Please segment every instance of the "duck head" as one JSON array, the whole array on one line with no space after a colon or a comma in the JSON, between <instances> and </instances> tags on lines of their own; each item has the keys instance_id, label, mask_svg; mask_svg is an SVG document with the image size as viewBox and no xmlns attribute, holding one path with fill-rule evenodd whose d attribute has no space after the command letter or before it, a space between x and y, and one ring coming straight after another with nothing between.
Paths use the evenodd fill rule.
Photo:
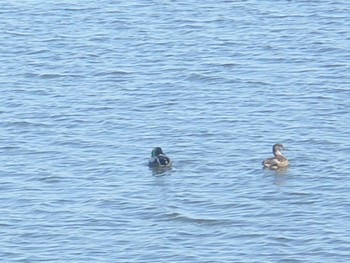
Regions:
<instances>
[{"instance_id":1,"label":"duck head","mask_svg":"<svg viewBox=\"0 0 350 263\"><path fill-rule=\"evenodd\" d=\"M285 148L283 144L277 143L278 144L274 144L273 147L273 152L276 156L277 154L281 155L280 149L281 150Z\"/></svg>"},{"instance_id":2,"label":"duck head","mask_svg":"<svg viewBox=\"0 0 350 263\"><path fill-rule=\"evenodd\" d=\"M159 154L164 154L161 148L160 147L156 147L152 150L151 157L155 157L161 155Z\"/></svg>"}]
</instances>

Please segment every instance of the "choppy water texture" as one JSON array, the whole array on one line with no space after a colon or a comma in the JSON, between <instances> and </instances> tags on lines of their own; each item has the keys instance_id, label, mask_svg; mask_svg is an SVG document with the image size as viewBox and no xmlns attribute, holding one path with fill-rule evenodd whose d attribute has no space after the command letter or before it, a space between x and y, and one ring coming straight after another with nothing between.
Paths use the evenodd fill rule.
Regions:
<instances>
[{"instance_id":1,"label":"choppy water texture","mask_svg":"<svg viewBox=\"0 0 350 263\"><path fill-rule=\"evenodd\" d=\"M1 161L0 184L0 258L5 262L297 262L350 262L349 160L350 100L350 17L350 3L346 1L260 1L256 0L160 1L51 1L1 1L0 92L0 155ZM272 143L284 143L291 165L286 171L261 170L261 159L271 156ZM174 161L173 169L162 173L153 173L146 165L153 146L160 146Z\"/></svg>"}]
</instances>

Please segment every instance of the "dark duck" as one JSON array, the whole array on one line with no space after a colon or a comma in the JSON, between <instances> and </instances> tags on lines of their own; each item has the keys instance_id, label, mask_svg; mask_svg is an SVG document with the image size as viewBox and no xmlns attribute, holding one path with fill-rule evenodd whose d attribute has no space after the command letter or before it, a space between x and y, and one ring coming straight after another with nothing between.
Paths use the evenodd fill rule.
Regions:
<instances>
[{"instance_id":1,"label":"dark duck","mask_svg":"<svg viewBox=\"0 0 350 263\"><path fill-rule=\"evenodd\" d=\"M164 154L163 150L159 147L156 147L152 150L151 157L149 160L148 165L151 168L163 168L170 167L172 164L172 162L170 158Z\"/></svg>"}]
</instances>

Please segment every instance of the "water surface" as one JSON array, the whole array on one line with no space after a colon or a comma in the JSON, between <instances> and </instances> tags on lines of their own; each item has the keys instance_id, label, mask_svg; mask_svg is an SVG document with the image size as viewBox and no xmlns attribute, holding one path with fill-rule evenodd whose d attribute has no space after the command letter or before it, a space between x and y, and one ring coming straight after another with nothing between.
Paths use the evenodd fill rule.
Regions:
<instances>
[{"instance_id":1,"label":"water surface","mask_svg":"<svg viewBox=\"0 0 350 263\"><path fill-rule=\"evenodd\" d=\"M0 257L7 262L294 262L348 262L350 255L349 168L350 87L349 18L350 5L345 1L215 1L66 1L32 1L20 2L6 1L1 3L0 110L0 158L1 162L0 201ZM284 144L291 166L283 171L261 170L261 160L271 155L271 146L278 141ZM145 165L154 146L160 146L174 161L173 169L160 174L154 173Z\"/></svg>"}]
</instances>

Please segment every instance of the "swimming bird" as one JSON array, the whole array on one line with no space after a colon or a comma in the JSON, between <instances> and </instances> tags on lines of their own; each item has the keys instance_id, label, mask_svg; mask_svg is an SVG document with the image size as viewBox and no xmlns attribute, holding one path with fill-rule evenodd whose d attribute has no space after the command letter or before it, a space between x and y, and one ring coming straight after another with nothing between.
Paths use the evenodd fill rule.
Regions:
<instances>
[{"instance_id":1,"label":"swimming bird","mask_svg":"<svg viewBox=\"0 0 350 263\"><path fill-rule=\"evenodd\" d=\"M276 169L287 167L289 164L288 159L282 154L280 150L283 149L284 149L284 145L279 143L273 145L273 151L274 157L265 159L262 163L262 164L265 168Z\"/></svg>"},{"instance_id":2,"label":"swimming bird","mask_svg":"<svg viewBox=\"0 0 350 263\"><path fill-rule=\"evenodd\" d=\"M148 166L152 168L163 168L170 167L172 164L172 162L170 158L164 154L161 148L159 147L155 147L152 151L151 156L150 160L149 158Z\"/></svg>"}]
</instances>

